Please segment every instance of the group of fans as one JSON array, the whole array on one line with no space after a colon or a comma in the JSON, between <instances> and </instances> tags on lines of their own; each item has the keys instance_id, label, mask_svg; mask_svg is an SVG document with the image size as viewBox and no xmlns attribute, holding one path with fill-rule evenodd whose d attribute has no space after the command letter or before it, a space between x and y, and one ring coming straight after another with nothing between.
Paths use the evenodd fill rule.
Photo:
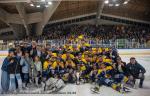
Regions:
<instances>
[{"instance_id":1,"label":"group of fans","mask_svg":"<svg viewBox=\"0 0 150 96\"><path fill-rule=\"evenodd\" d=\"M136 26L117 25L97 25L99 26L88 24L83 25L77 24L73 24L69 25L60 25L48 26L43 32L42 39L65 39L73 35L85 34L83 35L87 36L85 37L92 38L100 40L105 40L107 41L113 39L126 39L130 40L135 39L135 41L139 41L140 43L147 42L149 40L150 34L150 29L148 27Z\"/></svg>"},{"instance_id":2,"label":"group of fans","mask_svg":"<svg viewBox=\"0 0 150 96\"><path fill-rule=\"evenodd\" d=\"M1 81L3 92L7 92L9 91L13 92L17 90L29 89L29 85L34 84L34 87L40 87L41 84L46 82L49 78L54 78L61 79L66 83L80 84L81 82L86 83L96 84L96 86L91 90L98 91L100 86L103 85L109 86L118 91L121 92L124 87L125 84L132 85L130 86L134 87L136 79L140 79L139 87L142 88L143 86L144 77L145 69L138 63L134 57L130 57L130 62L127 64L121 60L121 58L118 53L116 49L112 47L108 48L105 48L96 46L92 46L86 42L84 41L84 37L85 36L81 35L76 38L74 38L74 41L77 42L81 41L81 43L77 45L67 45L56 47L58 46L45 46L39 45L35 42L32 42L32 44L28 46L26 43L23 43L10 48L8 56L4 59L2 67L2 76Z\"/></svg>"}]
</instances>

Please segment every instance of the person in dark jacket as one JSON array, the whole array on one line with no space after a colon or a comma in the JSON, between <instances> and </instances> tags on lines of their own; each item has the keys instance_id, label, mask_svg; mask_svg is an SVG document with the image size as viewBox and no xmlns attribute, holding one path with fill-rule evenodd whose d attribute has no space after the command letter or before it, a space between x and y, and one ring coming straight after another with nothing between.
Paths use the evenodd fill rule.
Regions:
<instances>
[{"instance_id":1,"label":"person in dark jacket","mask_svg":"<svg viewBox=\"0 0 150 96\"><path fill-rule=\"evenodd\" d=\"M117 62L117 58L119 55L117 49L114 47L112 47L111 52L113 62Z\"/></svg>"},{"instance_id":2,"label":"person in dark jacket","mask_svg":"<svg viewBox=\"0 0 150 96\"><path fill-rule=\"evenodd\" d=\"M117 57L116 59L116 63L114 63L114 68L117 70L115 70L117 74L123 73L121 74L127 75L126 62L123 62L121 59L121 57Z\"/></svg>"},{"instance_id":3,"label":"person in dark jacket","mask_svg":"<svg viewBox=\"0 0 150 96\"><path fill-rule=\"evenodd\" d=\"M41 55L40 59L42 63L42 69L43 67L44 61L46 61L46 58L48 54L44 48L42 48L41 51Z\"/></svg>"},{"instance_id":4,"label":"person in dark jacket","mask_svg":"<svg viewBox=\"0 0 150 96\"><path fill-rule=\"evenodd\" d=\"M126 70L127 72L126 67L126 63L121 60L121 57L118 57L116 58L117 62L113 65L114 69L114 80L115 78L116 82L120 82L125 83L123 84L128 83L129 79L128 81L127 74ZM124 81L125 82L123 82L123 81Z\"/></svg>"},{"instance_id":5,"label":"person in dark jacket","mask_svg":"<svg viewBox=\"0 0 150 96\"><path fill-rule=\"evenodd\" d=\"M8 92L9 88L10 77L9 76L8 69L9 59L14 55L14 51L10 50L9 49L8 55L4 60L1 68L2 72L1 77L1 84L2 92L4 93Z\"/></svg>"},{"instance_id":6,"label":"person in dark jacket","mask_svg":"<svg viewBox=\"0 0 150 96\"><path fill-rule=\"evenodd\" d=\"M30 54L33 60L37 55L38 55L36 42L32 42L32 45L30 49Z\"/></svg>"},{"instance_id":7,"label":"person in dark jacket","mask_svg":"<svg viewBox=\"0 0 150 96\"><path fill-rule=\"evenodd\" d=\"M140 79L139 87L142 88L143 86L144 76L145 78L144 74L146 71L144 67L138 63L134 57L131 57L130 59L130 63L127 64L127 68L128 76L131 81L132 79L135 85L135 83L136 79Z\"/></svg>"},{"instance_id":8,"label":"person in dark jacket","mask_svg":"<svg viewBox=\"0 0 150 96\"><path fill-rule=\"evenodd\" d=\"M18 61L18 59L15 55L13 56L9 59L8 70L8 71L10 78L10 91L12 92L16 91L16 83L15 78L16 78L18 85L19 90L22 90L22 81L20 73L20 65Z\"/></svg>"}]
</instances>

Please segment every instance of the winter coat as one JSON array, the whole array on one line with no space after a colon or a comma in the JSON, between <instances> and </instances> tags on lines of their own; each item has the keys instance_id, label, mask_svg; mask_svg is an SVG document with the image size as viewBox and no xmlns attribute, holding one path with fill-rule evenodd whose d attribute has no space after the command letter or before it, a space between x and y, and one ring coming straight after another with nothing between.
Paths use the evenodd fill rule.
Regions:
<instances>
[{"instance_id":1,"label":"winter coat","mask_svg":"<svg viewBox=\"0 0 150 96\"><path fill-rule=\"evenodd\" d=\"M21 52L22 50L23 54L26 52L30 52L30 47L23 47L25 46L21 47Z\"/></svg>"},{"instance_id":2,"label":"winter coat","mask_svg":"<svg viewBox=\"0 0 150 96\"><path fill-rule=\"evenodd\" d=\"M6 57L3 62L1 69L3 71L9 72L8 71L8 67L9 61L9 57Z\"/></svg>"},{"instance_id":3,"label":"winter coat","mask_svg":"<svg viewBox=\"0 0 150 96\"><path fill-rule=\"evenodd\" d=\"M112 53L110 54L112 54L112 58L113 62L117 62L117 60L118 54L117 49L112 49Z\"/></svg>"},{"instance_id":4,"label":"winter coat","mask_svg":"<svg viewBox=\"0 0 150 96\"><path fill-rule=\"evenodd\" d=\"M122 62L124 65L123 67L122 65L120 66L121 67L121 71L120 71L119 64L118 63L116 63L116 72L118 75L119 73L123 73L124 75L127 75L126 63L125 62ZM121 71L123 71L121 72Z\"/></svg>"},{"instance_id":5,"label":"winter coat","mask_svg":"<svg viewBox=\"0 0 150 96\"><path fill-rule=\"evenodd\" d=\"M2 70L1 77L1 87L3 92L7 92L9 90L10 78L8 72Z\"/></svg>"},{"instance_id":6,"label":"winter coat","mask_svg":"<svg viewBox=\"0 0 150 96\"><path fill-rule=\"evenodd\" d=\"M30 52L31 57L33 58L38 55L37 50L36 48L32 48Z\"/></svg>"},{"instance_id":7,"label":"winter coat","mask_svg":"<svg viewBox=\"0 0 150 96\"><path fill-rule=\"evenodd\" d=\"M33 60L32 59L28 57L29 58L23 57L22 57L20 61L20 65L22 66L22 73L29 73L31 69L31 67L33 64Z\"/></svg>"},{"instance_id":8,"label":"winter coat","mask_svg":"<svg viewBox=\"0 0 150 96\"><path fill-rule=\"evenodd\" d=\"M33 76L36 77L40 74L42 73L42 64L39 60L39 62L34 62L33 72Z\"/></svg>"},{"instance_id":9,"label":"winter coat","mask_svg":"<svg viewBox=\"0 0 150 96\"><path fill-rule=\"evenodd\" d=\"M42 63L42 65L43 65L45 60L46 60L47 54L48 53L45 53L41 52L41 56L40 59ZM42 66L42 67L43 67L43 66Z\"/></svg>"},{"instance_id":10,"label":"winter coat","mask_svg":"<svg viewBox=\"0 0 150 96\"><path fill-rule=\"evenodd\" d=\"M20 66L21 68L20 63L17 57L12 57L11 59L15 60L14 61L13 63L9 63L8 66L8 73L11 74L16 74L21 72L20 69L21 69Z\"/></svg>"},{"instance_id":11,"label":"winter coat","mask_svg":"<svg viewBox=\"0 0 150 96\"><path fill-rule=\"evenodd\" d=\"M138 63L137 62L134 64L129 63L128 62L127 67L128 76L133 75L131 76L138 77L139 73L143 73L143 75L146 71L144 67Z\"/></svg>"}]
</instances>

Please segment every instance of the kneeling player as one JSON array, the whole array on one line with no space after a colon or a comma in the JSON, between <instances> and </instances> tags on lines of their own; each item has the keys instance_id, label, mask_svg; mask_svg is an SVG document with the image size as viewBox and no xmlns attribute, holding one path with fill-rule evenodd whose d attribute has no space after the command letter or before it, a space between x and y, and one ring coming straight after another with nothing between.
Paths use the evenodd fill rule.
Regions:
<instances>
[{"instance_id":1,"label":"kneeling player","mask_svg":"<svg viewBox=\"0 0 150 96\"><path fill-rule=\"evenodd\" d=\"M104 85L109 86L116 90L117 91L122 92L126 92L126 91L123 87L122 89L121 83L116 82L116 78L115 80L112 76L113 76L113 71L114 71L112 66L106 66L106 65L102 63L100 66L100 69L98 70L97 79L98 77L97 84L99 85L94 88L92 88L92 91L97 92L99 91L99 86Z\"/></svg>"}]
</instances>

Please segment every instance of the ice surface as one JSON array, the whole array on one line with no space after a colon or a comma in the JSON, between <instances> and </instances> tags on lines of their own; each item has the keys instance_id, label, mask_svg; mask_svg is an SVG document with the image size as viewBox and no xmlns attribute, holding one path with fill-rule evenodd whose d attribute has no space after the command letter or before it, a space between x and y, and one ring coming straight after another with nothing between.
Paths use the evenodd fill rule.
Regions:
<instances>
[{"instance_id":1,"label":"ice surface","mask_svg":"<svg viewBox=\"0 0 150 96\"><path fill-rule=\"evenodd\" d=\"M127 62L127 63L129 62L129 58L135 56L133 57L137 58L137 61L145 67L146 71L147 71L145 75L146 79L145 77L144 87L143 89L137 88L139 89L131 89L132 92L125 94L121 94L114 90L108 87L104 86L103 85L100 89L100 94L96 94L91 92L90 89L93 85L89 84L73 85L69 84L65 86L62 90L60 90L58 94L55 94L55 96L63 96L61 95L66 96L71 96L69 95L74 96L150 96L150 55L148 56L149 55L143 56L138 56L133 54L132 56L128 55L129 56L123 55L121 56L123 61ZM34 95L35 95L38 96L50 96L54 94L35 94ZM0 57L0 67L2 64L2 60L3 62L4 57ZM23 94L18 94L20 95L16 95L19 96L28 96ZM33 95L34 94L32 94L28 94L28 95L29 96L33 96ZM0 94L0 96L6 96L6 95ZM0 79L1 77L1 70L0 72ZM0 85L0 89L1 91L1 87ZM10 94L8 95L7 96L11 95ZM12 94L11 96L13 96Z\"/></svg>"}]
</instances>

